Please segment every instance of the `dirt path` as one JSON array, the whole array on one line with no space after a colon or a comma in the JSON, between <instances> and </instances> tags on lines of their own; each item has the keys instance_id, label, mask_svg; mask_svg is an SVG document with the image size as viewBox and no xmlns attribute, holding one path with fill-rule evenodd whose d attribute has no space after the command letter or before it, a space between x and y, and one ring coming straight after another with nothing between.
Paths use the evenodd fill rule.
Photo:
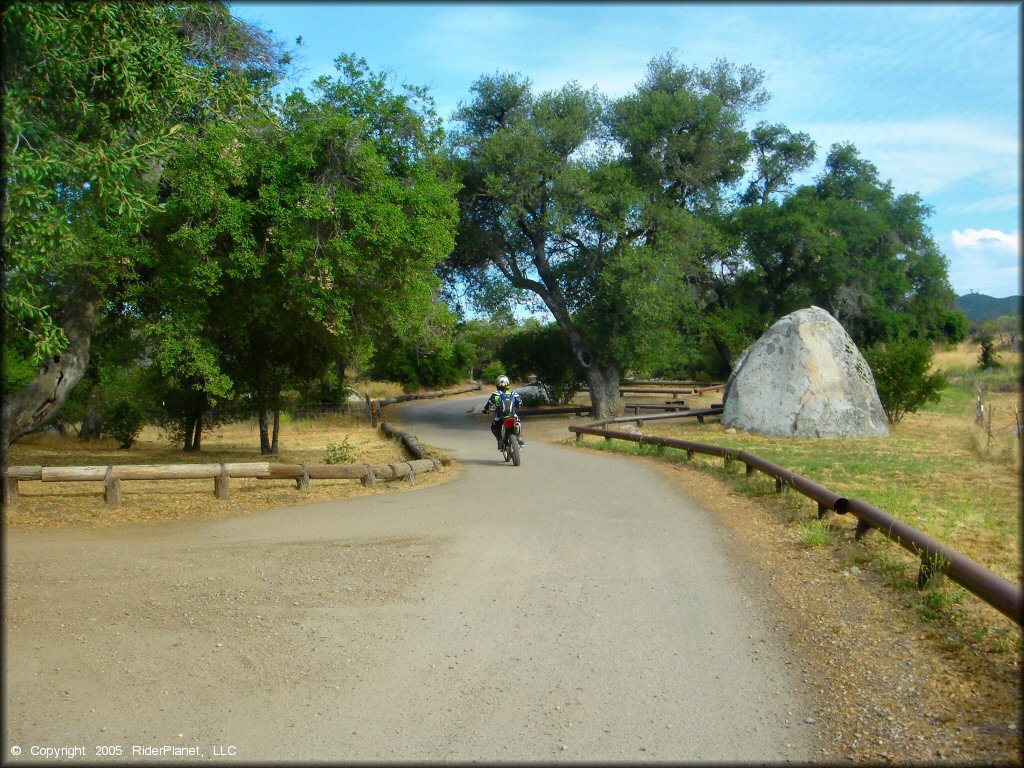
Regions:
<instances>
[{"instance_id":1,"label":"dirt path","mask_svg":"<svg viewBox=\"0 0 1024 768\"><path fill-rule=\"evenodd\" d=\"M811 761L819 748L811 699L791 673L778 621L751 597L755 590L732 556L732 536L652 468L621 459L529 441L520 468L502 463L485 424L464 414L473 398L403 406L401 421L424 442L450 453L464 468L457 481L409 493L303 505L216 522L135 525L99 531L11 531L5 537L5 760L44 762L31 751L83 748L85 760L151 762L155 755L176 763L209 760L343 762L372 760L459 761Z\"/></svg>"}]
</instances>

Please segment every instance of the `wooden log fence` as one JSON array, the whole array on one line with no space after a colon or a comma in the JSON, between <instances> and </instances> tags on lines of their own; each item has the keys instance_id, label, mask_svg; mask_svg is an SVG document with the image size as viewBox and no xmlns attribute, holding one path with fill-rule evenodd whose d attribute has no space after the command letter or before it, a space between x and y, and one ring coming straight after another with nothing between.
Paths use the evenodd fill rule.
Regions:
<instances>
[{"instance_id":1,"label":"wooden log fence","mask_svg":"<svg viewBox=\"0 0 1024 768\"><path fill-rule=\"evenodd\" d=\"M389 437L397 439L401 442L406 451L415 459L423 459L425 455L425 449L419 442L417 437L408 433L404 432L387 422L381 424L381 431Z\"/></svg>"},{"instance_id":2,"label":"wooden log fence","mask_svg":"<svg viewBox=\"0 0 1024 768\"><path fill-rule=\"evenodd\" d=\"M708 385L707 383L693 380L649 380L623 379L619 384L630 386L654 386L677 387L696 387Z\"/></svg>"},{"instance_id":3,"label":"wooden log fence","mask_svg":"<svg viewBox=\"0 0 1024 768\"><path fill-rule=\"evenodd\" d=\"M389 481L403 479L414 484L417 474L440 470L442 465L438 459L425 457L425 450L416 437L386 423L381 426L386 435L399 439L414 460L389 464L279 464L266 462L157 465L118 465L61 467L13 466L4 468L2 476L2 500L5 507L12 508L18 503L20 495L19 483L23 481L60 482L103 482L105 502L111 507L121 503L123 496L121 482L127 480L214 480L214 495L219 499L230 499L230 480L234 478L253 478L261 480L286 479L294 480L298 489L309 492L311 480L344 479L358 479L366 486L374 486L378 480ZM480 390L481 384L458 388L406 395L375 401L367 394L365 399L370 423L377 427L382 406L411 400L432 398Z\"/></svg>"},{"instance_id":4,"label":"wooden log fence","mask_svg":"<svg viewBox=\"0 0 1024 768\"><path fill-rule=\"evenodd\" d=\"M298 489L309 491L311 480L344 479L359 479L364 485L373 486L379 480L389 481L403 479L414 484L417 474L441 470L441 461L431 458L387 464L275 464L267 462L164 465L120 465L64 467L12 466L3 471L3 501L6 508L13 508L20 499L20 483L25 481L56 482L102 482L106 504L114 507L122 501L122 481L214 480L214 495L219 499L230 498L230 479L251 478L262 480L290 479L295 481Z\"/></svg>"},{"instance_id":5,"label":"wooden log fence","mask_svg":"<svg viewBox=\"0 0 1024 768\"><path fill-rule=\"evenodd\" d=\"M680 386L679 384L688 385L690 382L661 382L645 381L637 382L626 380L619 385L619 394L671 394L674 398L679 395L697 395L709 392L723 390L726 385L721 383L704 386ZM582 387L580 391L589 392L589 387Z\"/></svg>"},{"instance_id":6,"label":"wooden log fence","mask_svg":"<svg viewBox=\"0 0 1024 768\"><path fill-rule=\"evenodd\" d=\"M407 394L379 400L372 400L367 393L365 397L368 423L375 428L379 425L381 411L384 406L420 399L428 399L480 390L482 385L478 384L457 388L419 393Z\"/></svg>"}]
</instances>

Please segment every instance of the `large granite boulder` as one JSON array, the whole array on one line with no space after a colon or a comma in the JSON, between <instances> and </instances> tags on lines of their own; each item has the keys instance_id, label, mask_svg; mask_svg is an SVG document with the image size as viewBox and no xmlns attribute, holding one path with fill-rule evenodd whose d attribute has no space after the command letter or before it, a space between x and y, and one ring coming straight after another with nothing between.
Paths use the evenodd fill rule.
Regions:
<instances>
[{"instance_id":1,"label":"large granite boulder","mask_svg":"<svg viewBox=\"0 0 1024 768\"><path fill-rule=\"evenodd\" d=\"M782 317L740 356L726 385L722 424L739 429L774 436L809 438L832 437L868 437L889 436L888 426L870 368L844 328L825 310L813 306Z\"/></svg>"}]
</instances>

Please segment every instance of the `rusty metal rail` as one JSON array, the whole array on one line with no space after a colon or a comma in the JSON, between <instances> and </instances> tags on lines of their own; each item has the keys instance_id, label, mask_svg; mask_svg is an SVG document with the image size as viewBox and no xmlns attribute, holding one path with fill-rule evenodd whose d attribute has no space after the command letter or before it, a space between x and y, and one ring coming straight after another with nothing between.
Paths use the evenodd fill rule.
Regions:
<instances>
[{"instance_id":1,"label":"rusty metal rail","mask_svg":"<svg viewBox=\"0 0 1024 768\"><path fill-rule=\"evenodd\" d=\"M577 440L584 434L685 450L689 458L698 453L721 457L728 463L738 461L745 464L748 477L756 470L775 478L777 492L788 486L817 502L819 519L831 510L841 515L850 514L857 518L855 538L859 539L873 530L877 530L920 559L918 587L922 589L945 575L1018 624L1024 626L1024 593L1020 587L993 573L931 537L861 499L849 499L799 475L749 452L675 438L643 435L600 428L595 424L568 426L569 431L577 434ZM634 421L634 418L621 418L617 421Z\"/></svg>"}]
</instances>

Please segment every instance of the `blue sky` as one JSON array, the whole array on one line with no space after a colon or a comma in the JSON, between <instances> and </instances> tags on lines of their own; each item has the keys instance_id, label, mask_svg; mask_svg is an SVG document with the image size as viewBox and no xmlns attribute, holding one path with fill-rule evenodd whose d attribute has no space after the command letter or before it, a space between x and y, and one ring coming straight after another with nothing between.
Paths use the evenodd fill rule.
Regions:
<instances>
[{"instance_id":1,"label":"blue sky","mask_svg":"<svg viewBox=\"0 0 1024 768\"><path fill-rule=\"evenodd\" d=\"M231 3L234 15L256 23L290 44L302 36L297 58L305 71L292 85L304 87L319 74L333 73L333 59L342 52L364 57L372 70L389 72L397 83L428 86L442 117L448 118L479 76L503 70L527 75L537 90L555 89L572 80L614 97L626 94L642 79L648 61L671 50L683 65L706 67L719 57L763 71L772 100L749 120L779 122L816 140L819 160L810 175L817 173L831 143L850 140L899 193L917 192L935 211L927 223L950 264L950 282L958 295L973 291L999 297L1021 294L1020 179L1020 81L1021 3L714 3L296 3Z\"/></svg>"}]
</instances>

